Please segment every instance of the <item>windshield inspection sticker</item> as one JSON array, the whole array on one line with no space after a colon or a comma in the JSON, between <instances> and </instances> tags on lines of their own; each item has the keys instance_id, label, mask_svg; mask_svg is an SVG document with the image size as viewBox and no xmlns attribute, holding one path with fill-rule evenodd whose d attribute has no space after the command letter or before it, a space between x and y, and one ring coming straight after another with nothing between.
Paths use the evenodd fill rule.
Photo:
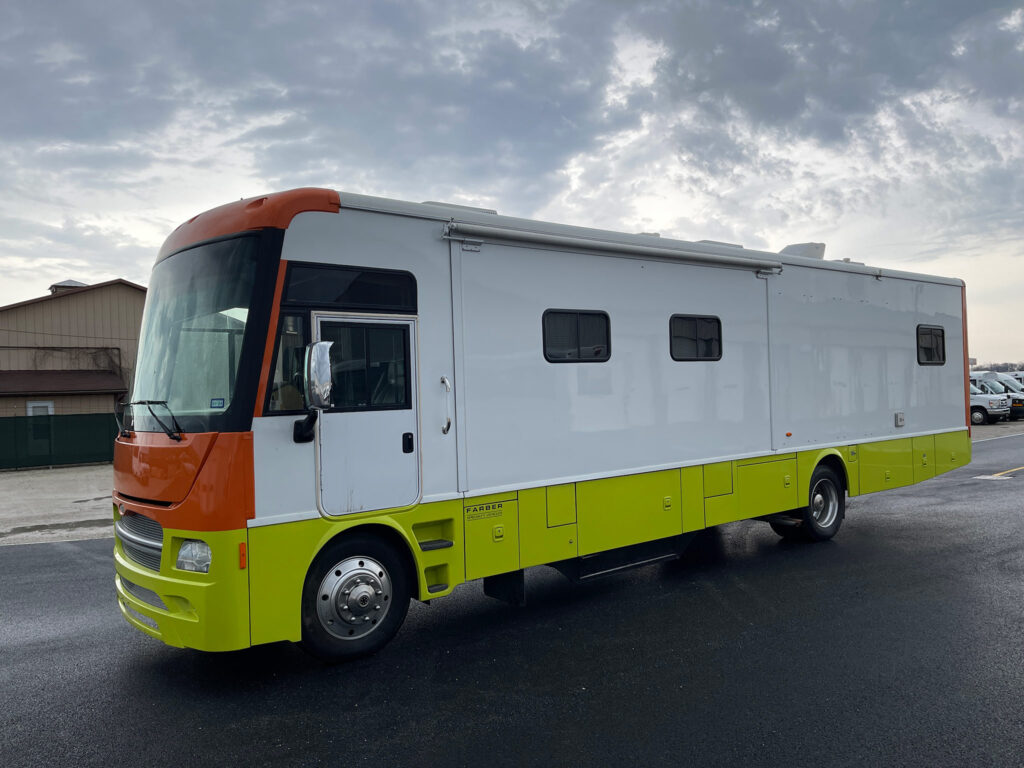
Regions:
<instances>
[{"instance_id":1,"label":"windshield inspection sticker","mask_svg":"<svg viewBox=\"0 0 1024 768\"><path fill-rule=\"evenodd\" d=\"M225 401L224 398L215 398L210 400L210 409L217 409L224 408Z\"/></svg>"}]
</instances>

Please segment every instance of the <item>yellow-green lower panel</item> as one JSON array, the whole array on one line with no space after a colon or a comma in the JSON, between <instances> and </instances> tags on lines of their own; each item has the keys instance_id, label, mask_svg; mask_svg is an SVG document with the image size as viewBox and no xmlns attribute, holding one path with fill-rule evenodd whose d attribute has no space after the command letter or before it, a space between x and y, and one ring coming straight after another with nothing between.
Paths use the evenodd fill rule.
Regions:
<instances>
[{"instance_id":1,"label":"yellow-green lower panel","mask_svg":"<svg viewBox=\"0 0 1024 768\"><path fill-rule=\"evenodd\" d=\"M251 601L251 635L253 644L301 639L301 600L303 584L310 565L323 546L341 533L365 526L381 526L388 528L404 540L416 567L419 598L428 599L444 596L465 580L465 546L463 536L463 500L458 499L422 505L394 514L361 515L334 520L318 518L249 529L249 573Z\"/></svg>"},{"instance_id":2,"label":"yellow-green lower panel","mask_svg":"<svg viewBox=\"0 0 1024 768\"><path fill-rule=\"evenodd\" d=\"M914 482L917 483L934 477L936 472L935 455L935 439L932 435L912 438L912 455Z\"/></svg>"},{"instance_id":3,"label":"yellow-green lower panel","mask_svg":"<svg viewBox=\"0 0 1024 768\"><path fill-rule=\"evenodd\" d=\"M934 435L935 447L935 469L937 475L969 464L972 456L972 446L969 432L965 429L958 432Z\"/></svg>"},{"instance_id":4,"label":"yellow-green lower panel","mask_svg":"<svg viewBox=\"0 0 1024 768\"><path fill-rule=\"evenodd\" d=\"M798 502L797 463L795 457L782 459L735 462L733 468L733 493L713 496L705 500L705 516L707 525L712 526L795 508ZM716 484L719 489L725 486L720 479Z\"/></svg>"},{"instance_id":5,"label":"yellow-green lower panel","mask_svg":"<svg viewBox=\"0 0 1024 768\"><path fill-rule=\"evenodd\" d=\"M576 483L577 514L579 538L579 554L584 555L676 535L682 533L680 469L671 470Z\"/></svg>"},{"instance_id":6,"label":"yellow-green lower panel","mask_svg":"<svg viewBox=\"0 0 1024 768\"><path fill-rule=\"evenodd\" d=\"M250 646L248 571L241 567L240 545L247 543L247 531L195 532L165 529L163 548L159 572L142 566L126 556L120 541L115 539L115 584L122 615L131 625L169 645L207 651L224 651L241 649ZM183 539L200 539L209 545L212 555L209 573L197 573L176 569L175 564L179 547Z\"/></svg>"},{"instance_id":7,"label":"yellow-green lower panel","mask_svg":"<svg viewBox=\"0 0 1024 768\"><path fill-rule=\"evenodd\" d=\"M860 493L869 493L914 484L913 445L912 439L898 439L869 443L859 444L860 484Z\"/></svg>"},{"instance_id":8,"label":"yellow-green lower panel","mask_svg":"<svg viewBox=\"0 0 1024 768\"><path fill-rule=\"evenodd\" d=\"M564 520L569 518L567 507L568 493L564 490L551 494L552 488L537 488L520 491L518 495L520 564L522 568L550 563L577 557L577 526L575 522L550 525L551 519ZM573 488L572 519L575 520L575 493ZM552 505L556 505L556 514L552 516ZM566 486L554 486L565 490Z\"/></svg>"},{"instance_id":9,"label":"yellow-green lower panel","mask_svg":"<svg viewBox=\"0 0 1024 768\"><path fill-rule=\"evenodd\" d=\"M464 506L466 567L466 578L470 580L517 570L519 566L519 517L517 492L467 499Z\"/></svg>"}]
</instances>

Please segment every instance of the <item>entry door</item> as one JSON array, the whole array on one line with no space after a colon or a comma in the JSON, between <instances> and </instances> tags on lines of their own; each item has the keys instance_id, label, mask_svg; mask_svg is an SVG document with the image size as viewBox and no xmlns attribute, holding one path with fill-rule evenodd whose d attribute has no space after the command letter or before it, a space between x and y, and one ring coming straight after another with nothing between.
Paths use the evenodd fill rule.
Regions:
<instances>
[{"instance_id":1,"label":"entry door","mask_svg":"<svg viewBox=\"0 0 1024 768\"><path fill-rule=\"evenodd\" d=\"M27 405L27 414L30 418L28 426L28 455L32 457L49 456L52 451L52 425L53 401L29 401Z\"/></svg>"},{"instance_id":2,"label":"entry door","mask_svg":"<svg viewBox=\"0 0 1024 768\"><path fill-rule=\"evenodd\" d=\"M331 407L320 414L317 427L317 452L320 508L323 514L332 516L407 506L417 502L420 494L420 471L417 402L415 321L389 318L316 316L317 340L333 342L330 355L332 378Z\"/></svg>"}]
</instances>

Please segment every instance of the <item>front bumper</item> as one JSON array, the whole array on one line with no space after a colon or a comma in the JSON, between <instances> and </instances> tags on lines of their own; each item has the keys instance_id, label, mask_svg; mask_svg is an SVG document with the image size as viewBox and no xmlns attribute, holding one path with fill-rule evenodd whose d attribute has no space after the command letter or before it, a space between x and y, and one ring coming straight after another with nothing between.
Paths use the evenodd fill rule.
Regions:
<instances>
[{"instance_id":1,"label":"front bumper","mask_svg":"<svg viewBox=\"0 0 1024 768\"><path fill-rule=\"evenodd\" d=\"M247 530L200 532L165 529L158 570L146 567L128 554L120 537L115 535L115 586L121 611L126 621L141 631L170 645L208 651L236 650L250 646L248 572L240 558L240 545L247 543ZM177 570L175 563L179 546L183 539L201 539L210 545L213 556L209 574ZM115 508L115 523L120 517Z\"/></svg>"}]
</instances>

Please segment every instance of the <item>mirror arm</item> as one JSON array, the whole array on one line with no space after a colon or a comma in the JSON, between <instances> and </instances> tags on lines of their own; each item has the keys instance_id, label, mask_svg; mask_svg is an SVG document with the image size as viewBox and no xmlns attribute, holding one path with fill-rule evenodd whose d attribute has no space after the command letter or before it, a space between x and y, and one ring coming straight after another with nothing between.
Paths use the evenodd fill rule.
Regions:
<instances>
[{"instance_id":1,"label":"mirror arm","mask_svg":"<svg viewBox=\"0 0 1024 768\"><path fill-rule=\"evenodd\" d=\"M314 425L317 420L319 411L315 409L311 409L303 419L295 421L293 425L293 442L298 443L303 443L312 442L314 438Z\"/></svg>"}]
</instances>

